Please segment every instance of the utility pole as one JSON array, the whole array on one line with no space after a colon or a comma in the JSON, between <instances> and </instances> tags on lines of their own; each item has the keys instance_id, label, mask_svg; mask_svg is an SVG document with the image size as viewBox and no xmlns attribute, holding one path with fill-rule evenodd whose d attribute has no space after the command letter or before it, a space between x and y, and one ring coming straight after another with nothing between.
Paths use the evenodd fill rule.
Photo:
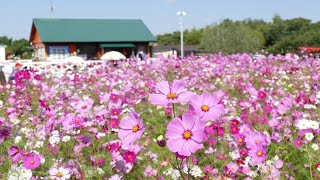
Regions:
<instances>
[{"instance_id":1,"label":"utility pole","mask_svg":"<svg viewBox=\"0 0 320 180\"><path fill-rule=\"evenodd\" d=\"M54 9L52 0L50 0L50 17L53 18Z\"/></svg>"},{"instance_id":2,"label":"utility pole","mask_svg":"<svg viewBox=\"0 0 320 180\"><path fill-rule=\"evenodd\" d=\"M180 37L181 43L180 41L181 45L181 58L185 57L184 56L184 51L183 42L184 44L183 35L183 16L186 16L186 12L182 11L178 11L177 14L180 18L180 23L179 21L180 29L180 33L181 39Z\"/></svg>"}]
</instances>

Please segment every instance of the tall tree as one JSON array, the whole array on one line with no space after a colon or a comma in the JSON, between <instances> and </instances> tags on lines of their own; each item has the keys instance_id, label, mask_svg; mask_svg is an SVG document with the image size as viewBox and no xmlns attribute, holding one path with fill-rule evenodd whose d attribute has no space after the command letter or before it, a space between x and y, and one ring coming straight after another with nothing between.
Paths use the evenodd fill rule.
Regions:
<instances>
[{"instance_id":1,"label":"tall tree","mask_svg":"<svg viewBox=\"0 0 320 180\"><path fill-rule=\"evenodd\" d=\"M254 52L260 49L263 45L263 36L261 32L253 30L243 24L239 22L234 22L227 19L218 25L214 25L207 27L204 31L202 40L201 44L207 51L212 52L222 52L228 54L234 53L249 52Z\"/></svg>"}]
</instances>

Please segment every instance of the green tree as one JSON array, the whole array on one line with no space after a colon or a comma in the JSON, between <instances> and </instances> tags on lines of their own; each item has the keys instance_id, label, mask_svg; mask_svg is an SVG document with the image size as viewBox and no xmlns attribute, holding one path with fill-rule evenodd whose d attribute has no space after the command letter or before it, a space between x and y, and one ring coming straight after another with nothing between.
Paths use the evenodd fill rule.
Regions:
<instances>
[{"instance_id":1,"label":"green tree","mask_svg":"<svg viewBox=\"0 0 320 180\"><path fill-rule=\"evenodd\" d=\"M262 33L258 31L250 29L249 27L240 22L234 22L228 19L217 25L213 25L206 28L203 33L203 37L200 45L210 52L222 52L228 54L234 53L249 52L254 52L260 49L263 45L263 38L264 38Z\"/></svg>"},{"instance_id":2,"label":"green tree","mask_svg":"<svg viewBox=\"0 0 320 180\"><path fill-rule=\"evenodd\" d=\"M7 54L7 55L11 55L18 56L24 59L27 59L31 58L32 50L29 45L29 41L25 39L13 40L11 39L13 38L8 38L7 36L4 36L0 37L0 44L3 44L7 46L6 50Z\"/></svg>"}]
</instances>

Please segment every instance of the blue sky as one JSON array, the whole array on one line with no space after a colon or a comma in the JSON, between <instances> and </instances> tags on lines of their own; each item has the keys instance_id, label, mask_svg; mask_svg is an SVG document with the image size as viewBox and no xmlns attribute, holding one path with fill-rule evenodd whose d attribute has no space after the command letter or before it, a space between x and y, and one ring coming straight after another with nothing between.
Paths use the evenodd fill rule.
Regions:
<instances>
[{"instance_id":1,"label":"blue sky","mask_svg":"<svg viewBox=\"0 0 320 180\"><path fill-rule=\"evenodd\" d=\"M226 18L236 20L249 18L256 19L262 19L269 22L276 13L285 19L300 17L311 19L313 22L320 21L319 8L320 10L320 0L221 0L128 0L53 0L54 12L53 16L56 18L73 18L126 19L142 19L145 23L155 35L175 31L179 29L178 22L177 11L182 10L186 11L187 15L184 19L184 26L187 28L198 28L215 23L220 22ZM32 18L50 18L50 0L2 0L0 7L0 37L5 35L15 39L20 38L28 38L30 33Z\"/></svg>"}]
</instances>

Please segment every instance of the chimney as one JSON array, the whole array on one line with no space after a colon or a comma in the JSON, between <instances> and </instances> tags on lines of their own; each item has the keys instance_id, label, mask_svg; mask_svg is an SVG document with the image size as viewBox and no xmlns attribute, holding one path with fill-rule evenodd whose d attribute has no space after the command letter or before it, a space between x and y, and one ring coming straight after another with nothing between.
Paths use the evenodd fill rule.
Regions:
<instances>
[{"instance_id":1,"label":"chimney","mask_svg":"<svg viewBox=\"0 0 320 180\"><path fill-rule=\"evenodd\" d=\"M0 62L2 62L6 60L6 55L5 51L6 47L5 45L1 45L0 43Z\"/></svg>"}]
</instances>

